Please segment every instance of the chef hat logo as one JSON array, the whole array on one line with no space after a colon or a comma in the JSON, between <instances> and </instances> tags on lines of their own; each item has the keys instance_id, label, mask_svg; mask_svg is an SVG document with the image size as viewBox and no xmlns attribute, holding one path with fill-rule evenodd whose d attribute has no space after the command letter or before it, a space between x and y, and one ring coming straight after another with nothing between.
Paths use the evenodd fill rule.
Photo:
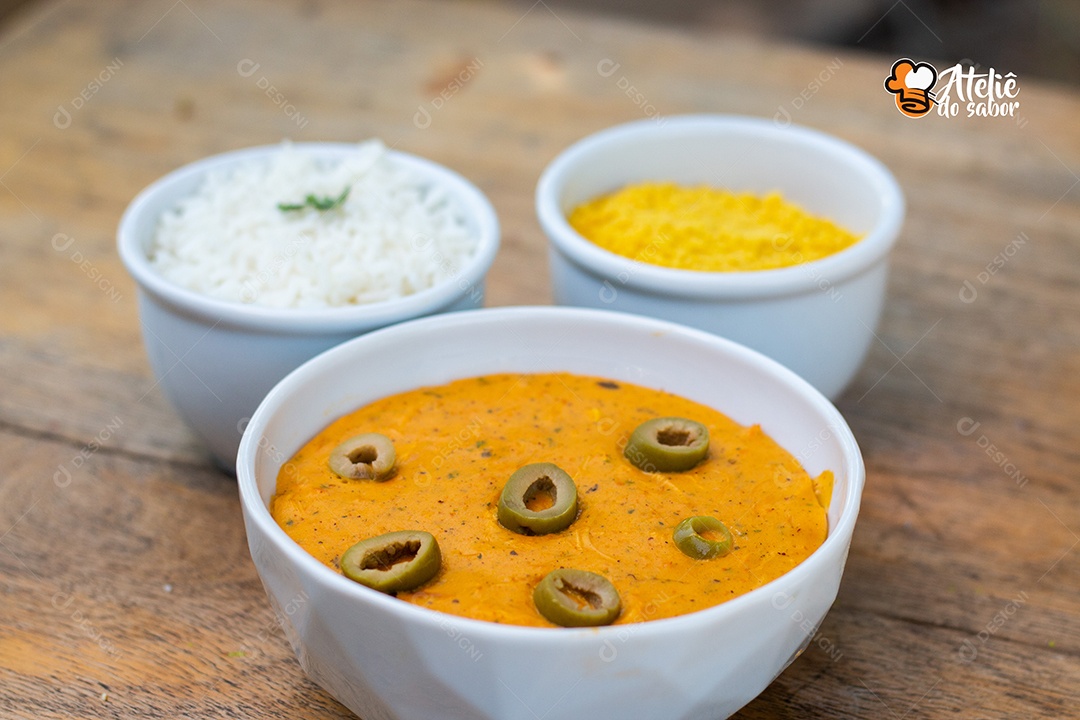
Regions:
<instances>
[{"instance_id":1,"label":"chef hat logo","mask_svg":"<svg viewBox=\"0 0 1080 720\"><path fill-rule=\"evenodd\" d=\"M884 82L885 90L894 95L897 108L903 114L910 117L921 117L929 113L934 104L933 95L930 91L937 79L937 70L930 63L916 63L904 57L893 64L890 75Z\"/></svg>"}]
</instances>

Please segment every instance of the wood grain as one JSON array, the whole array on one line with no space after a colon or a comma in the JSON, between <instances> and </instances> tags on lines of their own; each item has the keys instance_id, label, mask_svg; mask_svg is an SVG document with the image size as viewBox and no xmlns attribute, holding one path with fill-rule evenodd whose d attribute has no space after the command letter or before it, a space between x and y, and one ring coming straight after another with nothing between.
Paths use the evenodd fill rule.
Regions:
<instances>
[{"instance_id":1,"label":"wood grain","mask_svg":"<svg viewBox=\"0 0 1080 720\"><path fill-rule=\"evenodd\" d=\"M679 32L549 10L487 3L206 0L95 3L47 2L25 12L0 37L0 367L0 716L22 718L344 718L353 716L305 678L281 635L247 554L234 482L217 470L159 393L142 351L133 287L114 252L114 230L127 201L160 174L212 152L282 140L357 140L372 136L458 169L489 194L503 223L503 246L489 279L489 305L549 303L545 241L534 218L532 192L543 166L569 143L602 127L655 114L726 112L785 118L834 133L872 151L894 171L908 196L907 222L896 250L885 317L867 364L838 403L864 450L869 479L840 597L804 655L739 715L745 718L1076 717L1080 674L1080 463L1076 429L1080 424L1080 188L1080 94L1021 78L1019 119L903 118L880 87L893 58L768 44L727 35Z\"/></svg>"}]
</instances>

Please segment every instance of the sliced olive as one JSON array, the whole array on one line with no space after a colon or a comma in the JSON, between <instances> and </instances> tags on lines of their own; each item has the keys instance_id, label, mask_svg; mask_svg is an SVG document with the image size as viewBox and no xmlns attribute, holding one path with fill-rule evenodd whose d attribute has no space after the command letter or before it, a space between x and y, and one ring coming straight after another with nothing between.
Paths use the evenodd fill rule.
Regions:
<instances>
[{"instance_id":1,"label":"sliced olive","mask_svg":"<svg viewBox=\"0 0 1080 720\"><path fill-rule=\"evenodd\" d=\"M381 482L391 477L395 469L396 456L393 442L387 437L379 433L367 433L347 439L331 451L328 462L331 470L342 477L358 479L373 479Z\"/></svg>"},{"instance_id":2,"label":"sliced olive","mask_svg":"<svg viewBox=\"0 0 1080 720\"><path fill-rule=\"evenodd\" d=\"M340 566L344 575L350 579L384 593L392 593L413 589L429 581L438 573L441 563L441 554L437 541L430 533L422 531L397 531L360 541L348 549L340 558Z\"/></svg>"},{"instance_id":3,"label":"sliced olive","mask_svg":"<svg viewBox=\"0 0 1080 720\"><path fill-rule=\"evenodd\" d=\"M560 568L547 574L534 588L533 597L538 611L548 620L563 627L577 627L607 625L615 621L621 611L621 600L618 592L612 583L603 576L583 570Z\"/></svg>"},{"instance_id":4,"label":"sliced olive","mask_svg":"<svg viewBox=\"0 0 1080 720\"><path fill-rule=\"evenodd\" d=\"M709 444L709 430L700 423L688 419L673 417L664 417L649 420L639 425L633 432L624 450L624 455L633 465L647 472L678 472L691 469L707 456Z\"/></svg>"},{"instance_id":5,"label":"sliced olive","mask_svg":"<svg viewBox=\"0 0 1080 720\"><path fill-rule=\"evenodd\" d=\"M728 554L731 550L733 545L732 536L726 525L714 517L710 516L694 516L684 520L677 525L673 534L674 541L679 550L691 558L700 559L710 559Z\"/></svg>"},{"instance_id":6,"label":"sliced olive","mask_svg":"<svg viewBox=\"0 0 1080 720\"><path fill-rule=\"evenodd\" d=\"M578 506L576 485L570 475L553 463L535 463L521 467L511 475L502 491L498 508L498 522L511 531L526 535L542 535L562 531L576 520Z\"/></svg>"}]
</instances>

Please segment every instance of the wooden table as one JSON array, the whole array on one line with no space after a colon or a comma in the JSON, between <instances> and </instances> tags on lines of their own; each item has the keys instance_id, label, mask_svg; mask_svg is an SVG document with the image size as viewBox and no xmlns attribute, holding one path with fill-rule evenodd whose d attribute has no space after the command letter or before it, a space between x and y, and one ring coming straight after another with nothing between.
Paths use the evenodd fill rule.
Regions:
<instances>
[{"instance_id":1,"label":"wooden table","mask_svg":"<svg viewBox=\"0 0 1080 720\"><path fill-rule=\"evenodd\" d=\"M870 150L895 171L910 201L878 340L858 378L838 403L862 445L869 473L863 505L839 599L805 654L740 715L746 718L1079 717L1080 659L1080 253L1080 94L1021 77L1018 118L903 118L881 86L894 58L765 44L738 37L689 33L579 16L567 11L480 3L209 0L41 2L0 33L0 615L0 717L342 718L350 713L305 678L277 626L247 553L234 480L216 469L158 392L141 347L133 288L114 251L114 229L125 205L141 187L172 168L214 152L289 138L355 140L373 136L458 169L489 194L504 224L503 246L489 281L489 305L549 303L544 240L534 217L532 192L541 168L566 144L603 127L649 115L700 112L746 113L822 128Z\"/></svg>"}]
</instances>

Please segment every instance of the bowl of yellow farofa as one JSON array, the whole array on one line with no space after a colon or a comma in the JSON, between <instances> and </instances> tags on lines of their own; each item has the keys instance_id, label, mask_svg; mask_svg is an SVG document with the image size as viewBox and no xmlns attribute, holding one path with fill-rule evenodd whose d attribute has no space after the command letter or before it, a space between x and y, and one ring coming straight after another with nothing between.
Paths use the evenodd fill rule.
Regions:
<instances>
[{"instance_id":1,"label":"bowl of yellow farofa","mask_svg":"<svg viewBox=\"0 0 1080 720\"><path fill-rule=\"evenodd\" d=\"M556 304L620 310L682 322L746 344L790 367L829 397L836 398L854 377L868 350L885 301L889 252L899 235L905 203L897 182L885 166L857 146L817 130L758 118L718 115L691 115L643 120L609 128L576 142L552 161L540 178L536 193L537 216L549 240L553 292Z\"/></svg>"}]
</instances>

